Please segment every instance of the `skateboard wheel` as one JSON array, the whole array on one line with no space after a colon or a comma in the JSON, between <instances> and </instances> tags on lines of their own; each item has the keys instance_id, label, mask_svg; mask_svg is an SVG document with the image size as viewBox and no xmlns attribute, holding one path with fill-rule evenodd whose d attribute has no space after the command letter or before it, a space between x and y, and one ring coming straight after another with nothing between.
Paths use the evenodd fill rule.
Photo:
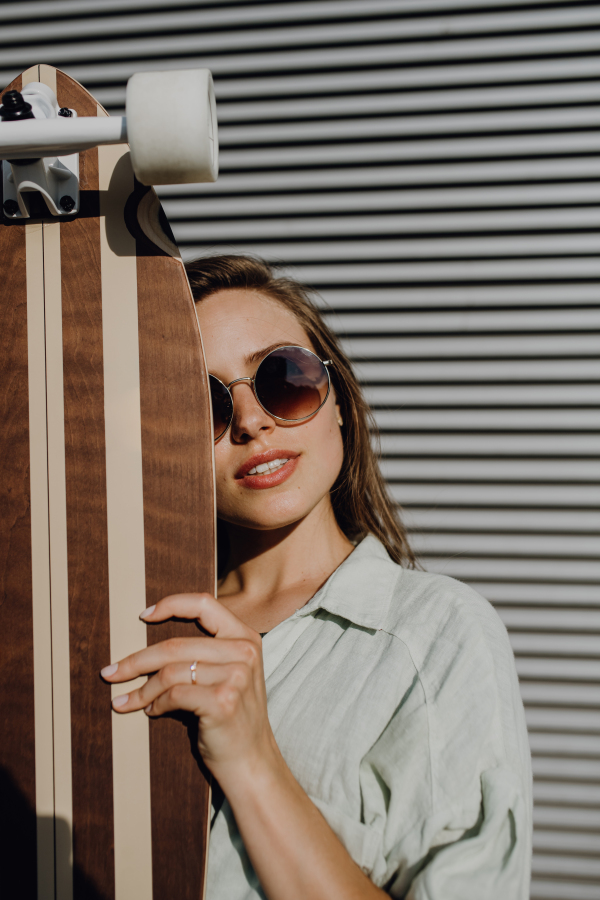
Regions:
<instances>
[{"instance_id":1,"label":"skateboard wheel","mask_svg":"<svg viewBox=\"0 0 600 900\"><path fill-rule=\"evenodd\" d=\"M215 97L211 73L208 69L194 69L163 72L136 73L128 81L126 97L127 131L134 173L139 181L146 185L215 182L218 172L218 141Z\"/></svg>"}]
</instances>

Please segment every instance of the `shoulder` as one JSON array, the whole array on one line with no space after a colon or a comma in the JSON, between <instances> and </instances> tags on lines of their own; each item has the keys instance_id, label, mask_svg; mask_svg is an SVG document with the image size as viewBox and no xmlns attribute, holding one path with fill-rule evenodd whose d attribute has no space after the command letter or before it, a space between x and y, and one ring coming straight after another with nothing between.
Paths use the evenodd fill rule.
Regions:
<instances>
[{"instance_id":1,"label":"shoulder","mask_svg":"<svg viewBox=\"0 0 600 900\"><path fill-rule=\"evenodd\" d=\"M527 768L528 753L525 721L514 657L506 628L491 604L470 587L452 578L436 574L397 568L383 629L403 644L411 659L423 692L430 728L430 743L434 758L438 756L438 769L444 769L453 757L448 747L454 746L460 749L452 764L454 772L473 754L486 761L489 766L505 764L524 772Z\"/></svg>"},{"instance_id":2,"label":"shoulder","mask_svg":"<svg viewBox=\"0 0 600 900\"><path fill-rule=\"evenodd\" d=\"M505 626L491 604L483 597L467 585L452 578L438 574L412 570L402 569L398 566L390 596L385 619L382 625L384 630L406 643L417 668L422 669L433 647L455 652L467 648L472 651L477 644L487 645L493 653L508 654L512 660L512 652Z\"/></svg>"},{"instance_id":3,"label":"shoulder","mask_svg":"<svg viewBox=\"0 0 600 900\"><path fill-rule=\"evenodd\" d=\"M522 730L522 707L514 657L506 628L492 605L468 585L447 576L402 568L393 562L378 541L370 538L361 555L368 558L365 562L371 585L377 588L370 593L369 603L379 607L376 629L388 635L401 646L411 661L418 680L422 687L429 712L458 722L468 706L470 719L478 711L496 709L507 728L512 728L518 718L518 730Z\"/></svg>"},{"instance_id":4,"label":"shoulder","mask_svg":"<svg viewBox=\"0 0 600 900\"><path fill-rule=\"evenodd\" d=\"M385 632L406 644L417 669L421 669L426 659L430 658L432 646L442 650L480 643L489 644L496 652L512 654L506 630L500 618L490 603L468 585L447 576L404 568L393 562L380 542L374 536L367 536L327 583L326 597L319 600L332 612L338 612L364 628Z\"/></svg>"}]
</instances>

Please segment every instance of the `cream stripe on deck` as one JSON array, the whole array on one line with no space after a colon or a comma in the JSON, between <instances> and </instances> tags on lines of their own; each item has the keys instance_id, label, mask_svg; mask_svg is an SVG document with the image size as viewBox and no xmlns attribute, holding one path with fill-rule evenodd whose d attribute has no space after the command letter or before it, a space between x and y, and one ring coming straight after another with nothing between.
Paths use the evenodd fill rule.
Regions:
<instances>
[{"instance_id":1,"label":"cream stripe on deck","mask_svg":"<svg viewBox=\"0 0 600 900\"><path fill-rule=\"evenodd\" d=\"M101 244L108 543L111 660L116 661L146 645L146 625L138 618L145 605L145 572L138 329L136 242L126 229L122 214L122 196L133 191L133 175L126 146L99 147L99 185L101 193ZM116 900L152 900L152 883L149 726L147 717L142 711L125 716L112 715ZM127 685L115 685L112 692L113 697L141 685L145 678Z\"/></svg>"}]
</instances>

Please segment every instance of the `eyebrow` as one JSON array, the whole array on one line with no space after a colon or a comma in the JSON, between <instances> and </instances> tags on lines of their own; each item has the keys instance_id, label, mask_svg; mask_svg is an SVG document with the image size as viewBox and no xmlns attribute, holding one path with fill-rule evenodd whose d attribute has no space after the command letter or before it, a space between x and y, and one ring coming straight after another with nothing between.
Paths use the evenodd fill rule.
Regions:
<instances>
[{"instance_id":1,"label":"eyebrow","mask_svg":"<svg viewBox=\"0 0 600 900\"><path fill-rule=\"evenodd\" d=\"M256 351L245 357L246 364L250 365L261 360L271 352L281 347L291 346L288 341L281 341L268 346L268 347Z\"/></svg>"}]
</instances>

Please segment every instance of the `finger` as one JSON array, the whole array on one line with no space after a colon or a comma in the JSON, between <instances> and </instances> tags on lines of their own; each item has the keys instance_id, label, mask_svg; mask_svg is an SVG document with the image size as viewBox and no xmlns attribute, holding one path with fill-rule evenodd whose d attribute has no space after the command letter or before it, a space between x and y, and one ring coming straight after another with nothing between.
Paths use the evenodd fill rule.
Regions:
<instances>
[{"instance_id":1,"label":"finger","mask_svg":"<svg viewBox=\"0 0 600 900\"><path fill-rule=\"evenodd\" d=\"M101 670L102 678L111 683L119 683L129 681L141 675L154 673L173 663L182 662L189 664L195 660L204 664L221 664L244 662L261 670L262 647L253 640L245 638L216 641L212 639L200 636L196 638L173 638L147 647Z\"/></svg>"},{"instance_id":2,"label":"finger","mask_svg":"<svg viewBox=\"0 0 600 900\"><path fill-rule=\"evenodd\" d=\"M219 709L219 702L214 688L209 686L199 686L179 684L160 695L146 710L147 714L152 717L160 716L173 711L182 710L191 712L200 718L205 717L218 717Z\"/></svg>"},{"instance_id":3,"label":"finger","mask_svg":"<svg viewBox=\"0 0 600 900\"><path fill-rule=\"evenodd\" d=\"M234 688L243 689L247 684L251 676L248 667L241 663L236 663L225 665L197 665L195 672L196 681L192 683L192 675L191 666L187 663L179 663L166 666L149 679L142 687L129 693L113 698L112 705L116 712L123 713L131 712L145 708L164 693L177 685L190 686L213 686L228 681Z\"/></svg>"},{"instance_id":4,"label":"finger","mask_svg":"<svg viewBox=\"0 0 600 900\"><path fill-rule=\"evenodd\" d=\"M167 596L151 607L142 614L144 621L151 623L163 621L171 617L186 618L195 618L209 634L222 639L241 637L251 637L260 641L260 636L225 607L219 601L209 594L203 594L176 594Z\"/></svg>"}]
</instances>

